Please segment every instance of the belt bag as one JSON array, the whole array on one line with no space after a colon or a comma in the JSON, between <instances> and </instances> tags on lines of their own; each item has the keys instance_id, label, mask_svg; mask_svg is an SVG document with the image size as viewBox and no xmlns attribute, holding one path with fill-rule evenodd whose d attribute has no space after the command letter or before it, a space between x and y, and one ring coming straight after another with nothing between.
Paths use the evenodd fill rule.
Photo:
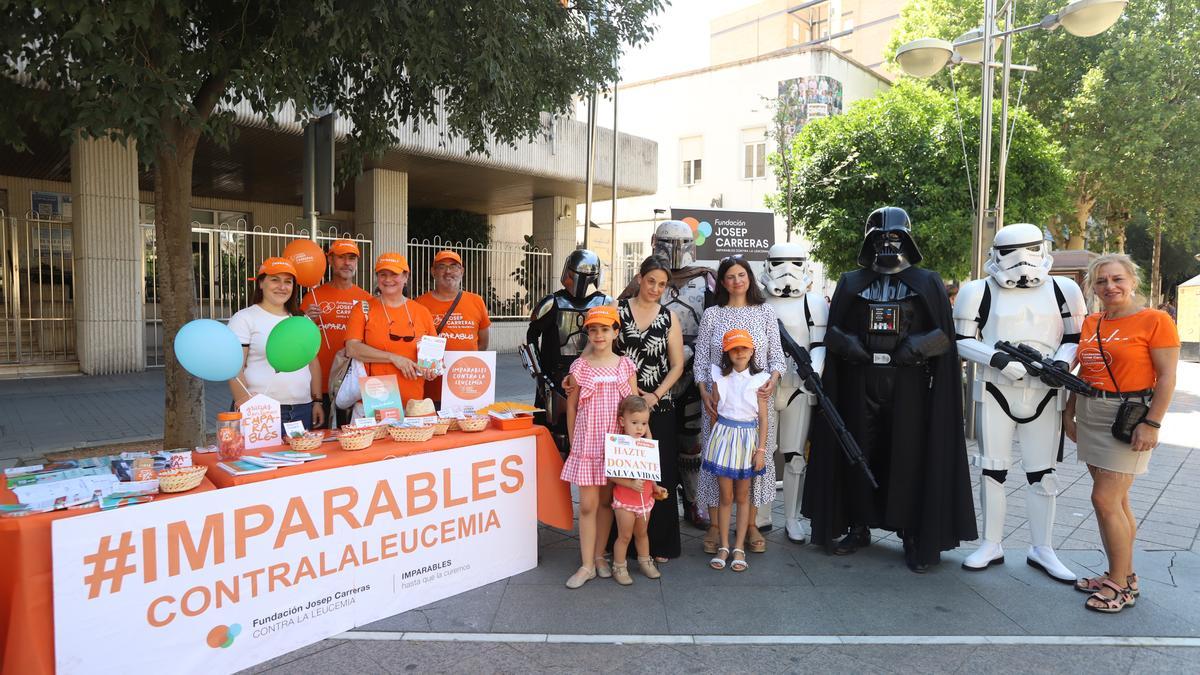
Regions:
<instances>
[{"instance_id":1,"label":"belt bag","mask_svg":"<svg viewBox=\"0 0 1200 675\"><path fill-rule=\"evenodd\" d=\"M1135 427L1143 421L1148 413L1149 407L1144 400L1134 400L1123 395L1112 371L1104 352L1100 333L1102 315L1098 318L1096 333L1097 343L1101 357L1117 391L1118 396L1121 396L1121 403L1118 408L1116 416L1111 428L1111 433L1114 438L1125 443L1131 443Z\"/></svg>"}]
</instances>

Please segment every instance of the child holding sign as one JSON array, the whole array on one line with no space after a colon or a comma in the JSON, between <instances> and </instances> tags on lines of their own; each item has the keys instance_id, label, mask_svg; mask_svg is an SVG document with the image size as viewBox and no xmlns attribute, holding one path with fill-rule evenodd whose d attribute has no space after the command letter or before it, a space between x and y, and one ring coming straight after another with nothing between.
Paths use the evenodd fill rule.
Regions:
<instances>
[{"instance_id":1,"label":"child holding sign","mask_svg":"<svg viewBox=\"0 0 1200 675\"><path fill-rule=\"evenodd\" d=\"M754 344L751 334L741 329L733 329L724 334L722 342L723 353L720 366L712 366L712 394L718 401L718 416L710 435L701 468L717 477L720 494L718 509L718 526L721 544L715 557L710 560L710 567L723 570L730 553L728 538L732 504L737 502L736 541L731 568L739 573L750 566L745 559L744 542L749 522L749 493L752 479L765 470L768 423L767 399L758 396L758 388L770 378L770 374L759 369L753 362Z\"/></svg>"},{"instance_id":2,"label":"child holding sign","mask_svg":"<svg viewBox=\"0 0 1200 675\"><path fill-rule=\"evenodd\" d=\"M620 402L636 389L636 366L632 361L613 352L612 346L620 323L616 307L600 306L588 310L583 325L591 348L572 363L568 380L567 425L571 448L560 477L579 487L580 508L579 531L582 565L566 582L567 588L576 589L596 576L609 577L613 573L602 554L612 526L611 492L604 466L604 442L607 434L619 432L617 413Z\"/></svg>"},{"instance_id":3,"label":"child holding sign","mask_svg":"<svg viewBox=\"0 0 1200 675\"><path fill-rule=\"evenodd\" d=\"M636 546L639 567L646 578L655 579L662 577L650 555L650 545L647 530L650 514L656 499L665 499L668 495L667 490L651 480L624 478L609 478L614 485L612 505L617 523L618 533L613 549L612 576L620 585L631 585L633 581L629 573L626 558L631 538ZM624 435L634 438L650 438L649 426L650 408L641 396L631 395L622 400L618 409L618 420Z\"/></svg>"}]
</instances>

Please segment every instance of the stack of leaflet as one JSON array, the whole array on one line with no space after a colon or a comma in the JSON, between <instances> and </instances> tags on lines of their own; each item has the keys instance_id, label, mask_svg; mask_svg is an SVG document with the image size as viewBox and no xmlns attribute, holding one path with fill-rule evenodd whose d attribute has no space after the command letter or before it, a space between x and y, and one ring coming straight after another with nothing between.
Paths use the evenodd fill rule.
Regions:
<instances>
[{"instance_id":1,"label":"stack of leaflet","mask_svg":"<svg viewBox=\"0 0 1200 675\"><path fill-rule=\"evenodd\" d=\"M327 455L314 453L285 451L277 451L275 452L264 452L259 456L247 455L236 461L218 463L219 467L234 475L246 475L268 471L283 467L298 466L306 462L324 458Z\"/></svg>"}]
</instances>

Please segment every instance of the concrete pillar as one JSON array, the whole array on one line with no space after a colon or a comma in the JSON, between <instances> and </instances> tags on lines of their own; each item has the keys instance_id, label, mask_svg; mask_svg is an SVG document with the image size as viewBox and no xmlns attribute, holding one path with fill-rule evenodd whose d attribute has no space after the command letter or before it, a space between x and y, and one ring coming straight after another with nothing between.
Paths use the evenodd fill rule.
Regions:
<instances>
[{"instance_id":1,"label":"concrete pillar","mask_svg":"<svg viewBox=\"0 0 1200 675\"><path fill-rule=\"evenodd\" d=\"M125 145L105 139L75 139L70 150L73 207L74 307L76 334L76 349L81 371L87 375L140 371L144 369L144 352L142 242L138 225L139 205L137 151L132 139Z\"/></svg>"},{"instance_id":2,"label":"concrete pillar","mask_svg":"<svg viewBox=\"0 0 1200 675\"><path fill-rule=\"evenodd\" d=\"M407 255L408 229L408 181L406 173L383 169L369 169L357 178L355 186L355 232L374 242L372 256L389 251ZM363 262L373 267L374 260Z\"/></svg>"},{"instance_id":3,"label":"concrete pillar","mask_svg":"<svg viewBox=\"0 0 1200 675\"><path fill-rule=\"evenodd\" d=\"M534 246L551 252L550 272L554 281L551 290L557 289L557 282L563 265L568 255L577 248L577 238L576 233L578 225L576 218L577 200L571 198L554 196L534 199L532 233Z\"/></svg>"}]
</instances>

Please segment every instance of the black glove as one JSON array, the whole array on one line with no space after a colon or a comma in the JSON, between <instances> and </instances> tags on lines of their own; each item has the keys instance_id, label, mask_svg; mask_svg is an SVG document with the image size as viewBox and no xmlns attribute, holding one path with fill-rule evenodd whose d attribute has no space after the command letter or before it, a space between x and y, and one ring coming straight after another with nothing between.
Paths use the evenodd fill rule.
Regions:
<instances>
[{"instance_id":1,"label":"black glove","mask_svg":"<svg viewBox=\"0 0 1200 675\"><path fill-rule=\"evenodd\" d=\"M942 330L936 329L925 333L911 335L905 338L891 354L892 364L898 366L907 366L918 365L926 360L945 353L950 349L950 340Z\"/></svg>"},{"instance_id":2,"label":"black glove","mask_svg":"<svg viewBox=\"0 0 1200 675\"><path fill-rule=\"evenodd\" d=\"M858 337L847 333L835 326L828 326L824 343L827 350L853 364L862 364L869 363L873 360L870 355L865 349Z\"/></svg>"},{"instance_id":3,"label":"black glove","mask_svg":"<svg viewBox=\"0 0 1200 675\"><path fill-rule=\"evenodd\" d=\"M1054 361L1052 368L1044 370L1038 375L1042 382L1051 387L1061 387L1063 382L1060 375L1069 374L1070 367L1068 363L1063 361Z\"/></svg>"}]
</instances>

